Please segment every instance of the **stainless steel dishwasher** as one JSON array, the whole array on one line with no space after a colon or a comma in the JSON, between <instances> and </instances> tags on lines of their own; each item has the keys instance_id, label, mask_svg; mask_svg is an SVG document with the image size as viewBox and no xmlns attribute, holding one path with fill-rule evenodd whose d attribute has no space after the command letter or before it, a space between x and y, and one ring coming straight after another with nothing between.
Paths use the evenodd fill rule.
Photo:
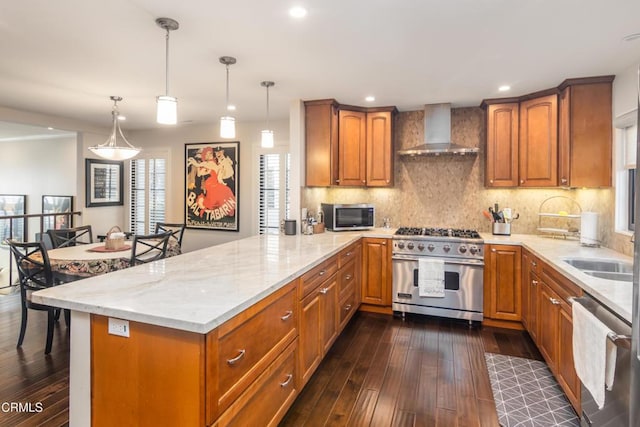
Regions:
<instances>
[{"instance_id":1,"label":"stainless steel dishwasher","mask_svg":"<svg viewBox=\"0 0 640 427\"><path fill-rule=\"evenodd\" d=\"M586 293L584 297L570 299L583 305L612 331L608 336L617 346L616 370L612 390L605 391L605 403L602 409L599 409L589 391L581 383L581 427L626 427L629 423L630 393L630 359L631 325L612 312Z\"/></svg>"}]
</instances>

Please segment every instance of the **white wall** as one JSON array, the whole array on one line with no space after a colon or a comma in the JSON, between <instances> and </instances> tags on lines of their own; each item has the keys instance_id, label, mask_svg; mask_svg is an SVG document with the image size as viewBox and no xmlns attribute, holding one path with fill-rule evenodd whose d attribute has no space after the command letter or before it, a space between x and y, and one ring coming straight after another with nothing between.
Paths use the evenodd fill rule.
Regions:
<instances>
[{"instance_id":1,"label":"white wall","mask_svg":"<svg viewBox=\"0 0 640 427\"><path fill-rule=\"evenodd\" d=\"M236 122L236 140L240 141L239 190L238 210L240 217L238 232L200 230L190 229L186 230L183 242L183 251L189 251L246 237L258 233L258 188L259 182L257 157L260 150L260 132L264 126L264 122ZM170 152L169 167L169 175L167 181L167 222L184 222L185 190L185 144L204 142L217 142L226 141L219 137L218 123L198 125L181 125L154 130L127 133L127 138L133 145L148 149L166 149ZM271 121L270 125L274 131L276 147L289 145L289 125L287 120L280 121Z\"/></svg>"},{"instance_id":2,"label":"white wall","mask_svg":"<svg viewBox=\"0 0 640 427\"><path fill-rule=\"evenodd\" d=\"M638 84L638 68L639 64L637 62L628 68L617 74L613 83L613 115L614 119L637 108L637 104L638 100L637 96Z\"/></svg>"}]
</instances>

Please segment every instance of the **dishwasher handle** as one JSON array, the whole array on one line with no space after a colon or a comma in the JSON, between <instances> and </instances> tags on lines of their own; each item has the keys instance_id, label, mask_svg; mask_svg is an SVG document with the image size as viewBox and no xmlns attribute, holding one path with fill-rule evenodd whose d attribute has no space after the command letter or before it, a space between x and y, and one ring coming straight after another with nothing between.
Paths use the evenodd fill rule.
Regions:
<instances>
[{"instance_id":1,"label":"dishwasher handle","mask_svg":"<svg viewBox=\"0 0 640 427\"><path fill-rule=\"evenodd\" d=\"M628 335L621 335L611 331L607 334L607 338L613 342L616 346L620 347L631 350L631 343L632 337ZM580 304L586 307L581 301L581 299L571 296L566 299L571 304Z\"/></svg>"}]
</instances>

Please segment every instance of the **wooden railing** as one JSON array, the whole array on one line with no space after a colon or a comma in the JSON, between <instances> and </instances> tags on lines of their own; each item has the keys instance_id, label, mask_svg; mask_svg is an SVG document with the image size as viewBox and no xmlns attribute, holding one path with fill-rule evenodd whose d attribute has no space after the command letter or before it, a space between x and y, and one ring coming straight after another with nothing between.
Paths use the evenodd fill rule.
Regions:
<instances>
[{"instance_id":1,"label":"wooden railing","mask_svg":"<svg viewBox=\"0 0 640 427\"><path fill-rule=\"evenodd\" d=\"M29 240L28 224L30 218L39 218L39 236L42 237L46 230L44 230L45 224L45 218L52 217L54 224L57 217L66 217L66 224L73 224L71 220L73 216L78 216L82 215L82 211L75 211L73 212L52 213L42 214L35 214L13 215L0 216L0 247L9 249L5 240L14 237L19 241L25 241ZM7 250L9 261L8 265L9 273L9 280L8 284L0 283L0 289L5 289L13 285L13 274L12 267L13 261L11 251ZM22 236L14 236L14 230L20 222L22 219L23 229ZM8 221L8 232L6 227Z\"/></svg>"}]
</instances>

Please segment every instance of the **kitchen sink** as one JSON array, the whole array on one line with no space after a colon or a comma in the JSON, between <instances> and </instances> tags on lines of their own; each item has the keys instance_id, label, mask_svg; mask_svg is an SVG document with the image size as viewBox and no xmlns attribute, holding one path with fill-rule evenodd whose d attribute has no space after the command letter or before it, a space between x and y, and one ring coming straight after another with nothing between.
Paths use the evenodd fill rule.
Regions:
<instances>
[{"instance_id":1,"label":"kitchen sink","mask_svg":"<svg viewBox=\"0 0 640 427\"><path fill-rule=\"evenodd\" d=\"M579 258L565 258L563 261L589 275L600 278L621 281L632 282L633 278L633 265L627 262L615 260Z\"/></svg>"}]
</instances>

